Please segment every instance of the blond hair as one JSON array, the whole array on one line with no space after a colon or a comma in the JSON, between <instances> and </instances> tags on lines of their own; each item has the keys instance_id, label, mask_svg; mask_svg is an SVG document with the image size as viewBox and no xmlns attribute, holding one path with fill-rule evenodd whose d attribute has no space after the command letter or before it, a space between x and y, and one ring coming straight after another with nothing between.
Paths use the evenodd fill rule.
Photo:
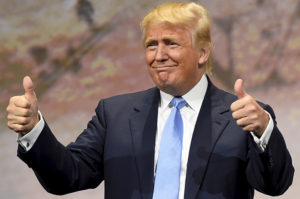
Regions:
<instances>
[{"instance_id":1,"label":"blond hair","mask_svg":"<svg viewBox=\"0 0 300 199\"><path fill-rule=\"evenodd\" d=\"M143 42L145 42L146 37L146 33L150 24L157 23L164 23L166 22L175 25L182 25L186 27L191 31L193 44L196 47L201 47L203 46L211 48L212 44L211 42L210 29L210 18L208 13L206 9L202 6L192 2L188 3L169 3L159 6L153 10L145 17L141 23L141 27L143 36ZM211 60L210 57L206 64L206 73L211 75Z\"/></svg>"}]
</instances>

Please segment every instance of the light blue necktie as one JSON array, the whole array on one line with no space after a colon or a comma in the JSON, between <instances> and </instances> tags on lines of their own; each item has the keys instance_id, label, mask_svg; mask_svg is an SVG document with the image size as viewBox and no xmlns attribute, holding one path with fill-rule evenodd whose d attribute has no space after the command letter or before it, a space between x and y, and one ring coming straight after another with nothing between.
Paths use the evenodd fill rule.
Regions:
<instances>
[{"instance_id":1,"label":"light blue necktie","mask_svg":"<svg viewBox=\"0 0 300 199\"><path fill-rule=\"evenodd\" d=\"M170 105L174 106L166 123L162 135L159 152L156 170L156 174L154 188L153 199L178 199L180 183L181 156L182 148L183 123L180 111L181 108L187 104L184 99L180 97L174 97L170 103Z\"/></svg>"}]
</instances>

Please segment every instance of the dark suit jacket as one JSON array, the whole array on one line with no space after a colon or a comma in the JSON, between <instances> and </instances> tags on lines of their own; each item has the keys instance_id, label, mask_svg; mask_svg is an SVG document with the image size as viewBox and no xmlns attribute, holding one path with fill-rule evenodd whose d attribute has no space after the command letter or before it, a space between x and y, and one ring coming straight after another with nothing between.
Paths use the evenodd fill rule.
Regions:
<instances>
[{"instance_id":1,"label":"dark suit jacket","mask_svg":"<svg viewBox=\"0 0 300 199\"><path fill-rule=\"evenodd\" d=\"M96 114L89 123L87 127L75 142L65 147L57 141L47 124L31 150L25 153L20 146L18 150L18 156L32 168L40 182L47 191L56 194L63 194L98 186L104 179L105 183L105 199L151 199L154 185L154 151L157 122L157 112L160 99L159 91L156 87L142 92L112 97L100 101L96 110ZM260 104L272 115L275 125L265 153L259 153L251 135L237 126L230 110L231 103L236 100L235 96L218 89L210 81L196 124L191 144L186 176L185 199L248 199L253 198L254 189L270 195L282 194L292 183L294 170L291 159L283 138L276 125L275 116L270 106Z\"/></svg>"}]
</instances>

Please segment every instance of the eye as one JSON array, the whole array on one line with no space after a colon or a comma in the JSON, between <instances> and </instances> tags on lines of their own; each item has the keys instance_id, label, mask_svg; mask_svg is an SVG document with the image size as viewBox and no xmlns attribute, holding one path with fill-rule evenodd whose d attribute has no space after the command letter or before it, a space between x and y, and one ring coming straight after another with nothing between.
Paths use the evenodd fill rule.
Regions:
<instances>
[{"instance_id":1,"label":"eye","mask_svg":"<svg viewBox=\"0 0 300 199\"><path fill-rule=\"evenodd\" d=\"M177 46L179 45L175 42L170 42L170 46Z\"/></svg>"},{"instance_id":2,"label":"eye","mask_svg":"<svg viewBox=\"0 0 300 199\"><path fill-rule=\"evenodd\" d=\"M145 45L146 49L153 50L157 48L157 42L153 41L149 41L151 42L147 42Z\"/></svg>"},{"instance_id":3,"label":"eye","mask_svg":"<svg viewBox=\"0 0 300 199\"><path fill-rule=\"evenodd\" d=\"M178 43L174 41L169 40L165 43L172 48L179 46L179 44Z\"/></svg>"}]
</instances>

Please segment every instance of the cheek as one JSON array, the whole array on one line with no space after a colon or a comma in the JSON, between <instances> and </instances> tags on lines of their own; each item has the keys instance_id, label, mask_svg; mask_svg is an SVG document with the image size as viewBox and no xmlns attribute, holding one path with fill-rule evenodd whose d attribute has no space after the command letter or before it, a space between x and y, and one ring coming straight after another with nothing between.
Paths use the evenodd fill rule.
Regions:
<instances>
[{"instance_id":1,"label":"cheek","mask_svg":"<svg viewBox=\"0 0 300 199\"><path fill-rule=\"evenodd\" d=\"M190 56L191 55L181 50L173 50L171 51L170 51L168 55L169 55L169 57L173 62L183 65L185 65L187 60L188 60Z\"/></svg>"},{"instance_id":2,"label":"cheek","mask_svg":"<svg viewBox=\"0 0 300 199\"><path fill-rule=\"evenodd\" d=\"M152 79L152 80L156 80L154 79L158 78L156 73L151 66L151 64L146 61L147 63L147 69L148 73Z\"/></svg>"},{"instance_id":3,"label":"cheek","mask_svg":"<svg viewBox=\"0 0 300 199\"><path fill-rule=\"evenodd\" d=\"M181 60L183 56L181 52L179 50L175 49L174 50L170 50L168 53L169 56L172 60L176 61L180 61Z\"/></svg>"},{"instance_id":4,"label":"cheek","mask_svg":"<svg viewBox=\"0 0 300 199\"><path fill-rule=\"evenodd\" d=\"M154 53L152 52L145 52L145 59L146 63L148 66L153 62L154 58Z\"/></svg>"}]
</instances>

